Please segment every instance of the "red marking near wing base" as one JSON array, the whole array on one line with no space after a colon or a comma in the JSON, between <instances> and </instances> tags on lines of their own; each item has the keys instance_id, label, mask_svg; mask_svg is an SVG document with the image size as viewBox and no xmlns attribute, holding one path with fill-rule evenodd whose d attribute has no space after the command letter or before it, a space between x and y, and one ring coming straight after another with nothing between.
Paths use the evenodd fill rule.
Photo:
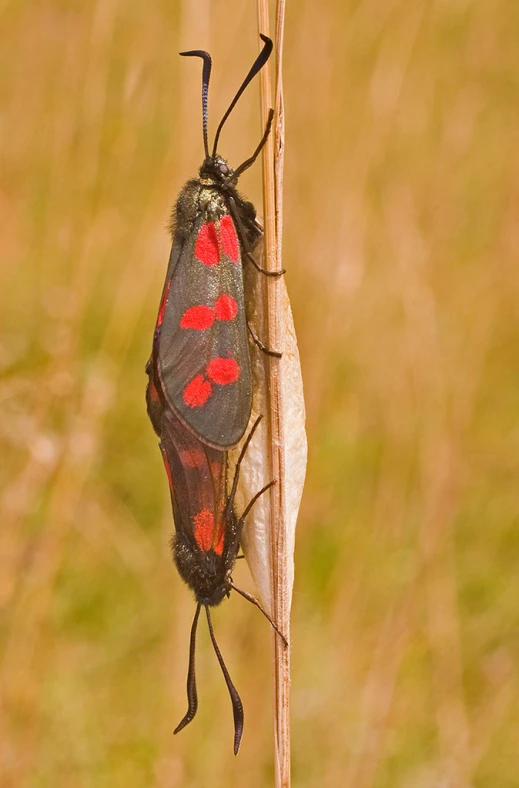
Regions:
<instances>
[{"instance_id":1,"label":"red marking near wing base","mask_svg":"<svg viewBox=\"0 0 519 788\"><path fill-rule=\"evenodd\" d=\"M210 382L204 379L203 374L198 374L185 388L183 392L183 399L186 405L191 408L200 407L206 403L206 402L212 394L212 387Z\"/></svg>"},{"instance_id":2,"label":"red marking near wing base","mask_svg":"<svg viewBox=\"0 0 519 788\"><path fill-rule=\"evenodd\" d=\"M207 266L212 266L218 264L220 255L219 256L218 240L214 223L210 222L202 225L199 232L195 245L195 255L200 262Z\"/></svg>"},{"instance_id":3,"label":"red marking near wing base","mask_svg":"<svg viewBox=\"0 0 519 788\"><path fill-rule=\"evenodd\" d=\"M236 264L239 258L239 245L233 221L230 215L225 215L220 222L220 229L224 253Z\"/></svg>"},{"instance_id":4,"label":"red marking near wing base","mask_svg":"<svg viewBox=\"0 0 519 788\"><path fill-rule=\"evenodd\" d=\"M195 540L202 551L207 552L211 549L213 540L214 528L214 515L208 510L202 510L193 517Z\"/></svg>"},{"instance_id":5,"label":"red marking near wing base","mask_svg":"<svg viewBox=\"0 0 519 788\"><path fill-rule=\"evenodd\" d=\"M214 306L214 313L217 319L221 321L228 321L233 319L236 315L238 311L238 307L234 298L226 294L222 294L217 299Z\"/></svg>"},{"instance_id":6,"label":"red marking near wing base","mask_svg":"<svg viewBox=\"0 0 519 788\"><path fill-rule=\"evenodd\" d=\"M180 324L180 328L202 330L209 328L214 323L214 312L210 307L203 305L197 305L189 308L185 311L181 319Z\"/></svg>"},{"instance_id":7,"label":"red marking near wing base","mask_svg":"<svg viewBox=\"0 0 519 788\"><path fill-rule=\"evenodd\" d=\"M171 283L171 279L167 285L163 296L159 311L157 322L157 327L160 327L162 324L168 297L170 287Z\"/></svg>"},{"instance_id":8,"label":"red marking near wing base","mask_svg":"<svg viewBox=\"0 0 519 788\"><path fill-rule=\"evenodd\" d=\"M227 385L234 382L238 379L241 369L234 358L224 358L218 357L211 359L207 367L207 375L216 383L222 385Z\"/></svg>"},{"instance_id":9,"label":"red marking near wing base","mask_svg":"<svg viewBox=\"0 0 519 788\"><path fill-rule=\"evenodd\" d=\"M160 398L159 393L155 384L153 381L150 381L149 387L150 399L154 402L158 402Z\"/></svg>"},{"instance_id":10,"label":"red marking near wing base","mask_svg":"<svg viewBox=\"0 0 519 788\"><path fill-rule=\"evenodd\" d=\"M168 460L165 451L164 451L161 446L161 450L164 464L166 472L168 479L169 486L171 490L173 489L172 476Z\"/></svg>"},{"instance_id":11,"label":"red marking near wing base","mask_svg":"<svg viewBox=\"0 0 519 788\"><path fill-rule=\"evenodd\" d=\"M224 525L222 521L219 521L217 528L217 531L213 549L217 555L222 555L224 546Z\"/></svg>"},{"instance_id":12,"label":"red marking near wing base","mask_svg":"<svg viewBox=\"0 0 519 788\"><path fill-rule=\"evenodd\" d=\"M214 478L217 478L220 473L222 470L222 463L217 461L215 461L210 463L211 472Z\"/></svg>"},{"instance_id":13,"label":"red marking near wing base","mask_svg":"<svg viewBox=\"0 0 519 788\"><path fill-rule=\"evenodd\" d=\"M183 465L188 468L203 467L206 463L206 456L202 451L198 451L193 449L180 452L180 459Z\"/></svg>"}]
</instances>

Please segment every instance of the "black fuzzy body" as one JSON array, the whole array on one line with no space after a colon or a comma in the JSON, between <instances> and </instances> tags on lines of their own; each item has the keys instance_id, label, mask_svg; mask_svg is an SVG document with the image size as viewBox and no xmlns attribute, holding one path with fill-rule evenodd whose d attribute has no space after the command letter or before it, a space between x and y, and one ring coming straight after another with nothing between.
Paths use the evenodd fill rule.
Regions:
<instances>
[{"instance_id":1,"label":"black fuzzy body","mask_svg":"<svg viewBox=\"0 0 519 788\"><path fill-rule=\"evenodd\" d=\"M212 159L208 159L200 168L199 177L188 180L181 190L172 212L170 226L173 244L172 250L183 242L192 231L195 221L202 216L210 220L232 213L234 203L241 222L246 234L245 241L248 249L253 248L261 232L256 220L256 211L254 205L240 194L235 185L230 180L233 176L233 171L222 157L216 156ZM223 166L228 170L224 176L218 169Z\"/></svg>"}]
</instances>

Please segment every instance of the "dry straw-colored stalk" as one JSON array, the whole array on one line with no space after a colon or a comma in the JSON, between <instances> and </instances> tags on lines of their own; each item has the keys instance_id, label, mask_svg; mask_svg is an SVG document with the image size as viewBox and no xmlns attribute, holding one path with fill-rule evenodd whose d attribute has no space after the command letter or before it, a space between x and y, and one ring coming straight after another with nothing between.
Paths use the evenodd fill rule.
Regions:
<instances>
[{"instance_id":1,"label":"dry straw-colored stalk","mask_svg":"<svg viewBox=\"0 0 519 788\"><path fill-rule=\"evenodd\" d=\"M270 479L277 479L268 498L260 499L244 532L243 547L261 599L283 632L290 636L290 613L294 572L294 550L295 528L306 468L305 416L300 363L293 323L284 277L268 278L246 270L249 297L248 312L268 347L283 352L280 359L256 353L253 359L255 391L253 418L259 413L268 414L247 454L241 492L243 501ZM275 94L272 87L270 62L262 71L260 78L262 124L266 123L270 108L274 107L275 113L272 131L263 152L264 244L257 252L263 266L271 271L282 270L282 214L284 127L283 98L281 73L284 12L284 1L277 0L275 38ZM290 786L290 648L285 648L280 638L274 636L274 739L277 788ZM258 0L259 31L269 36L269 12L267 0Z\"/></svg>"}]
</instances>

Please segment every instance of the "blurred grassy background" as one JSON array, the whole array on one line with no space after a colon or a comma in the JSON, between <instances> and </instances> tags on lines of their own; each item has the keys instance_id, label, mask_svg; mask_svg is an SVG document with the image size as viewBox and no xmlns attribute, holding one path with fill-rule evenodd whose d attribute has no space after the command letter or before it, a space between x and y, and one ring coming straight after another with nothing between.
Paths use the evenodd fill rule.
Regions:
<instances>
[{"instance_id":1,"label":"blurred grassy background","mask_svg":"<svg viewBox=\"0 0 519 788\"><path fill-rule=\"evenodd\" d=\"M331 0L327 3L289 2L286 47L287 154L285 263L299 338L307 396L310 461L298 532L293 628L293 785L356 788L516 787L519 783L519 533L519 387L518 252L519 4L510 0ZM1 11L0 131L1 518L0 522L1 786L147 787L272 785L269 631L257 612L235 597L214 614L219 641L245 705L246 728L240 756L233 759L230 702L204 627L198 647L200 709L196 721L177 738L171 732L185 710L185 682L192 603L172 567L167 543L173 527L161 458L144 410L144 371L169 249L167 218L181 184L195 173L202 159L199 64L177 57L184 48L209 48L215 59L210 107L212 130L258 49L254 3L238 0L149 1L6 0ZM251 88L226 127L221 150L235 165L251 153L259 137L258 92ZM243 178L242 189L260 204L259 167Z\"/></svg>"}]
</instances>

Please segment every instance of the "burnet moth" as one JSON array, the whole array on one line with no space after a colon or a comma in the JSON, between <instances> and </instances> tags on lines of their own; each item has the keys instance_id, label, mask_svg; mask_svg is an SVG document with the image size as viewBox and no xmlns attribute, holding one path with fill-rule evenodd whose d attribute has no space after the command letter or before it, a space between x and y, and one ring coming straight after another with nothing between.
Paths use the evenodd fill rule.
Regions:
<instances>
[{"instance_id":1,"label":"burnet moth","mask_svg":"<svg viewBox=\"0 0 519 788\"><path fill-rule=\"evenodd\" d=\"M236 561L244 521L256 501L274 482L270 482L256 493L239 517L236 513L234 503L242 460L261 418L256 420L245 441L236 463L231 489L228 490L228 453L204 444L184 425L167 405L156 372L156 348L160 335L160 324L155 332L154 351L147 367L149 378L146 394L149 417L160 440L160 446L169 483L175 526L175 535L172 541L174 562L182 578L194 593L197 604L191 631L187 685L188 710L173 733L178 733L194 718L198 705L195 671L195 651L197 626L201 608L205 609L211 640L231 697L234 721L234 753L238 752L243 731L244 719L243 705L225 664L214 634L209 608L217 605L234 590L260 609L286 644L286 640L270 617L254 597L233 583L232 571Z\"/></svg>"},{"instance_id":2,"label":"burnet moth","mask_svg":"<svg viewBox=\"0 0 519 788\"><path fill-rule=\"evenodd\" d=\"M264 45L218 126L211 153L208 142L208 91L211 69L211 55L201 50L182 52L182 56L197 56L203 60L202 88L203 135L205 158L197 178L188 181L180 192L172 217L173 240L158 318L161 328L156 361L157 372L167 405L191 432L208 446L223 450L236 446L246 430L252 407L252 381L249 351L249 334L261 349L272 355L281 355L265 348L256 336L246 317L242 266L246 260L267 275L279 275L284 272L269 272L259 266L251 252L261 235L254 206L240 195L236 187L239 176L254 163L266 141L272 124L273 111L270 112L264 135L253 154L233 171L217 150L223 126L246 87L267 61L272 51L272 40L261 34Z\"/></svg>"},{"instance_id":3,"label":"burnet moth","mask_svg":"<svg viewBox=\"0 0 519 788\"><path fill-rule=\"evenodd\" d=\"M258 607L287 645L287 641L257 599L234 584L232 578L245 518L259 497L275 482L267 484L253 496L241 516L235 512L235 499L241 464L261 417L256 420L242 446L230 485L227 450L236 445L248 427L252 406L252 384L248 334L265 351L246 319L242 262L248 259L259 271L272 275L260 267L250 252L261 236L254 207L236 191L238 176L254 163L268 136L272 120L271 111L265 132L254 154L233 171L216 151L222 127L247 85L269 59L273 42L263 35L264 46L218 126L211 155L208 147L207 100L212 58L203 50L181 53L203 58L202 86L203 136L206 156L197 179L190 180L181 191L174 213L173 243L154 334L152 354L147 369L149 380L146 394L149 417L157 434L169 482L176 533L172 542L174 562L183 580L193 591L197 604L191 631L187 685L188 710L174 732L178 733L194 718L198 705L195 671L196 632L201 608L205 609L211 639L231 697L234 720L234 750L237 754L243 731L243 705L224 662L214 634L209 608L218 605L233 589Z\"/></svg>"}]
</instances>

